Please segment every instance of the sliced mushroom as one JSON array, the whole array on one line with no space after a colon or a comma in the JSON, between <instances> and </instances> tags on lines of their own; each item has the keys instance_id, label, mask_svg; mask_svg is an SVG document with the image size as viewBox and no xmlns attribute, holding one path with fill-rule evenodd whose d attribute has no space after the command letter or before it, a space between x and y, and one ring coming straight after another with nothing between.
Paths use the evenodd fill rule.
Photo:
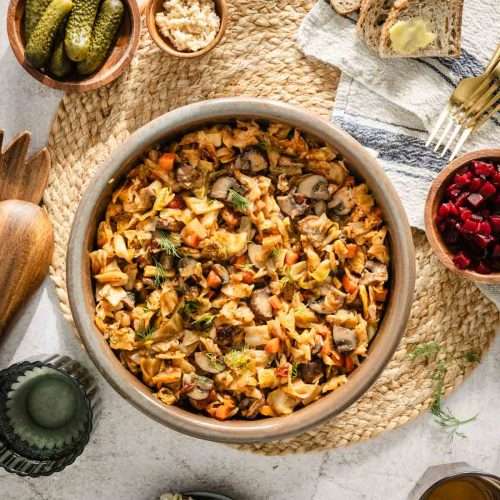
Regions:
<instances>
[{"instance_id":1,"label":"sliced mushroom","mask_svg":"<svg viewBox=\"0 0 500 500\"><path fill-rule=\"evenodd\" d=\"M308 304L308 307L315 312L319 314L332 314L336 312L343 305L345 300L346 294L340 291L333 287L329 287L324 290L324 294L323 298L315 301Z\"/></svg>"},{"instance_id":2,"label":"sliced mushroom","mask_svg":"<svg viewBox=\"0 0 500 500\"><path fill-rule=\"evenodd\" d=\"M160 259L160 263L164 270L169 271L167 270L172 270L174 257L165 253L164 252Z\"/></svg>"},{"instance_id":3,"label":"sliced mushroom","mask_svg":"<svg viewBox=\"0 0 500 500\"><path fill-rule=\"evenodd\" d=\"M222 200L228 200L228 194L230 189L235 189L240 187L237 181L232 177L228 176L224 176L218 178L213 184L209 194L210 197L215 199Z\"/></svg>"},{"instance_id":4,"label":"sliced mushroom","mask_svg":"<svg viewBox=\"0 0 500 500\"><path fill-rule=\"evenodd\" d=\"M209 378L202 376L194 374L186 374L183 378L183 386L190 389L186 393L187 396L192 399L198 401L204 400L209 397L210 393L214 386L214 382Z\"/></svg>"},{"instance_id":5,"label":"sliced mushroom","mask_svg":"<svg viewBox=\"0 0 500 500\"><path fill-rule=\"evenodd\" d=\"M309 206L305 203L298 203L293 196L288 195L286 196L277 196L276 199L281 210L284 214L288 215L293 218L297 217L304 214Z\"/></svg>"},{"instance_id":6,"label":"sliced mushroom","mask_svg":"<svg viewBox=\"0 0 500 500\"><path fill-rule=\"evenodd\" d=\"M298 369L298 374L301 379L306 383L311 384L317 382L323 375L323 365L319 360L314 360L307 363L299 364Z\"/></svg>"},{"instance_id":7,"label":"sliced mushroom","mask_svg":"<svg viewBox=\"0 0 500 500\"><path fill-rule=\"evenodd\" d=\"M195 362L202 370L208 373L215 374L222 372L225 368L225 364L223 360L222 356L217 356L215 353L197 352L194 355Z\"/></svg>"},{"instance_id":8,"label":"sliced mushroom","mask_svg":"<svg viewBox=\"0 0 500 500\"><path fill-rule=\"evenodd\" d=\"M161 230L166 230L172 232L177 233L181 231L184 225L184 223L175 219L172 217L165 217L163 218L158 218L156 225L156 229Z\"/></svg>"},{"instance_id":9,"label":"sliced mushroom","mask_svg":"<svg viewBox=\"0 0 500 500\"><path fill-rule=\"evenodd\" d=\"M339 352L347 352L352 351L356 348L358 343L356 334L353 330L343 327L334 324L333 331L333 338Z\"/></svg>"},{"instance_id":10,"label":"sliced mushroom","mask_svg":"<svg viewBox=\"0 0 500 500\"><path fill-rule=\"evenodd\" d=\"M250 164L250 168L251 172L256 173L264 170L268 168L268 163L266 159L262 153L257 149L253 148L244 153L244 157L248 160Z\"/></svg>"},{"instance_id":11,"label":"sliced mushroom","mask_svg":"<svg viewBox=\"0 0 500 500\"><path fill-rule=\"evenodd\" d=\"M376 283L385 283L388 279L388 273L387 266L381 263L373 261L367 261L365 265L366 269L363 273L360 284L365 285L370 285Z\"/></svg>"},{"instance_id":12,"label":"sliced mushroom","mask_svg":"<svg viewBox=\"0 0 500 500\"><path fill-rule=\"evenodd\" d=\"M313 206L314 212L317 216L319 216L326 212L327 208L327 204L326 201L322 200L318 200Z\"/></svg>"},{"instance_id":13,"label":"sliced mushroom","mask_svg":"<svg viewBox=\"0 0 500 500\"><path fill-rule=\"evenodd\" d=\"M268 291L265 289L258 289L253 292L250 299L250 306L254 313L259 317L266 320L273 318L272 309L269 301L270 297Z\"/></svg>"},{"instance_id":14,"label":"sliced mushroom","mask_svg":"<svg viewBox=\"0 0 500 500\"><path fill-rule=\"evenodd\" d=\"M300 182L298 186L298 192L304 195L305 197L316 200L327 200L331 197L328 188L328 183L327 179L322 176L318 175L309 175Z\"/></svg>"},{"instance_id":15,"label":"sliced mushroom","mask_svg":"<svg viewBox=\"0 0 500 500\"><path fill-rule=\"evenodd\" d=\"M348 215L351 211L355 204L353 199L352 192L350 188L346 186L338 190L333 196L331 200L328 204L328 207L333 209L334 213L337 215Z\"/></svg>"},{"instance_id":16,"label":"sliced mushroom","mask_svg":"<svg viewBox=\"0 0 500 500\"><path fill-rule=\"evenodd\" d=\"M200 185L203 179L203 174L201 170L196 168L192 165L188 164L183 164L177 169L176 174L176 181L178 182L180 187L187 189L191 189Z\"/></svg>"},{"instance_id":17,"label":"sliced mushroom","mask_svg":"<svg viewBox=\"0 0 500 500\"><path fill-rule=\"evenodd\" d=\"M248 398L244 398L239 405L240 411L241 411L241 415L247 418L253 418L257 416L259 411L261 407L265 405L265 398L258 399Z\"/></svg>"},{"instance_id":18,"label":"sliced mushroom","mask_svg":"<svg viewBox=\"0 0 500 500\"><path fill-rule=\"evenodd\" d=\"M196 275L196 269L198 262L194 259L190 257L184 257L179 260L178 266L179 274L182 278L186 279Z\"/></svg>"},{"instance_id":19,"label":"sliced mushroom","mask_svg":"<svg viewBox=\"0 0 500 500\"><path fill-rule=\"evenodd\" d=\"M229 274L226 268L223 266L219 264L215 264L211 267L217 275L221 278L222 284L227 284L229 281Z\"/></svg>"}]
</instances>

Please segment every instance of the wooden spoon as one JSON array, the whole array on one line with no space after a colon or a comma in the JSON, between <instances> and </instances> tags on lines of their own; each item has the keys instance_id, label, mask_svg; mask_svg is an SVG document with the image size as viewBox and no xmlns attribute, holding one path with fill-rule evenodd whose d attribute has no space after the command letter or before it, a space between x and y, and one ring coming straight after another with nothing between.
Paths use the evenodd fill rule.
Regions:
<instances>
[{"instance_id":1,"label":"wooden spoon","mask_svg":"<svg viewBox=\"0 0 500 500\"><path fill-rule=\"evenodd\" d=\"M0 240L2 247L2 259L0 259L0 282L2 286L0 297L0 336L4 331L14 315L40 285L48 271L53 251L53 229L45 211L38 206L47 182L51 156L45 148L27 161L26 156L32 136L27 132L18 135L2 153L1 146L4 133L0 129Z\"/></svg>"}]
</instances>

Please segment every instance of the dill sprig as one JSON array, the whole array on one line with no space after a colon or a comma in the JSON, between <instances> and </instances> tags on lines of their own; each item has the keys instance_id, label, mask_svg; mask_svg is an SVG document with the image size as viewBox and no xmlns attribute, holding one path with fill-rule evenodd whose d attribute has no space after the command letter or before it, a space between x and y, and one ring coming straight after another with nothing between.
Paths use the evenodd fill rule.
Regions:
<instances>
[{"instance_id":1,"label":"dill sprig","mask_svg":"<svg viewBox=\"0 0 500 500\"><path fill-rule=\"evenodd\" d=\"M292 275L291 276L291 271L289 266L285 266L283 269L284 271L284 275L280 278L279 282L282 289L286 287L289 284L293 284L295 281Z\"/></svg>"},{"instance_id":2,"label":"dill sprig","mask_svg":"<svg viewBox=\"0 0 500 500\"><path fill-rule=\"evenodd\" d=\"M152 325L148 325L148 326L141 330L135 333L136 340L140 340L140 341L144 342L150 339L151 339L155 332L155 330Z\"/></svg>"},{"instance_id":3,"label":"dill sprig","mask_svg":"<svg viewBox=\"0 0 500 500\"><path fill-rule=\"evenodd\" d=\"M198 300L194 299L192 300L185 300L184 303L180 309L180 313L183 317L187 318L192 316L192 314L198 310L200 306L200 304Z\"/></svg>"},{"instance_id":4,"label":"dill sprig","mask_svg":"<svg viewBox=\"0 0 500 500\"><path fill-rule=\"evenodd\" d=\"M434 355L440 351L440 345L434 341L418 345L413 351L409 353L408 357L412 360L420 359L424 358L428 360Z\"/></svg>"},{"instance_id":5,"label":"dill sprig","mask_svg":"<svg viewBox=\"0 0 500 500\"><path fill-rule=\"evenodd\" d=\"M195 329L206 330L212 327L213 323L215 319L215 315L208 313L206 313L194 320L192 324Z\"/></svg>"},{"instance_id":6,"label":"dill sprig","mask_svg":"<svg viewBox=\"0 0 500 500\"><path fill-rule=\"evenodd\" d=\"M233 204L234 208L241 212L245 212L248 210L249 204L249 200L244 196L239 193L233 189L229 189L228 191L229 201Z\"/></svg>"},{"instance_id":7,"label":"dill sprig","mask_svg":"<svg viewBox=\"0 0 500 500\"><path fill-rule=\"evenodd\" d=\"M234 349L229 352L224 356L224 360L227 365L234 369L242 369L246 367L250 361L250 357L245 351L247 350L244 348L242 349Z\"/></svg>"},{"instance_id":8,"label":"dill sprig","mask_svg":"<svg viewBox=\"0 0 500 500\"><path fill-rule=\"evenodd\" d=\"M461 426L470 422L476 419L478 415L465 419L460 419L453 415L449 409L443 407L443 399L445 392L445 380L448 368L445 360L439 360L432 374L432 379L434 382L434 387L432 397L431 409L430 410L436 423L447 430L453 439L454 435L464 437L466 436L458 430ZM430 342L417 346L409 355L411 360L424 359L428 362L440 352L441 346L435 342ZM465 358L468 359L466 353Z\"/></svg>"},{"instance_id":9,"label":"dill sprig","mask_svg":"<svg viewBox=\"0 0 500 500\"><path fill-rule=\"evenodd\" d=\"M298 374L298 365L295 361L292 365L291 370L291 378L293 379L297 378Z\"/></svg>"},{"instance_id":10,"label":"dill sprig","mask_svg":"<svg viewBox=\"0 0 500 500\"><path fill-rule=\"evenodd\" d=\"M163 266L159 261L155 261L155 266L156 270L155 271L154 284L156 288L160 288L165 280L167 276L166 270Z\"/></svg>"},{"instance_id":11,"label":"dill sprig","mask_svg":"<svg viewBox=\"0 0 500 500\"><path fill-rule=\"evenodd\" d=\"M181 255L178 250L179 244L165 231L160 231L157 240L161 248L167 255L176 257L181 259Z\"/></svg>"}]
</instances>

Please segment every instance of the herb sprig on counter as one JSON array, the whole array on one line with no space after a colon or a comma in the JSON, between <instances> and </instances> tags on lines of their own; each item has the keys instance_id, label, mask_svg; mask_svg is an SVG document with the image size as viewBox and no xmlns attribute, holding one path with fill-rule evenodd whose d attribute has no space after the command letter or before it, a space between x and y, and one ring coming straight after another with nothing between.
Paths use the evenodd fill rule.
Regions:
<instances>
[{"instance_id":1,"label":"herb sprig on counter","mask_svg":"<svg viewBox=\"0 0 500 500\"><path fill-rule=\"evenodd\" d=\"M466 437L463 433L459 431L460 427L475 420L478 415L465 419L460 419L454 415L448 408L443 407L443 398L445 394L445 378L448 371L447 359L440 359L437 363L432 376L434 386L430 411L436 423L447 430L453 439L453 436ZM409 353L409 358L414 361L423 360L430 362L434 359L441 350L441 346L434 341L418 345L413 351ZM479 359L477 353L473 353L477 356L469 356L467 352L463 358L469 362L474 362Z\"/></svg>"}]
</instances>

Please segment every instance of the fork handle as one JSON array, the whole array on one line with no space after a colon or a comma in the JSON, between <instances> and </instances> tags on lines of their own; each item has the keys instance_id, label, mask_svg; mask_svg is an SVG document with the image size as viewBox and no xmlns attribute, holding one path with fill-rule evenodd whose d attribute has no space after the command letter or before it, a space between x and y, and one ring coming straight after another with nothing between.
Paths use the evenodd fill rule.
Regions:
<instances>
[{"instance_id":1,"label":"fork handle","mask_svg":"<svg viewBox=\"0 0 500 500\"><path fill-rule=\"evenodd\" d=\"M488 73L492 71L500 60L500 45L499 43L495 52L486 69L486 73Z\"/></svg>"}]
</instances>

